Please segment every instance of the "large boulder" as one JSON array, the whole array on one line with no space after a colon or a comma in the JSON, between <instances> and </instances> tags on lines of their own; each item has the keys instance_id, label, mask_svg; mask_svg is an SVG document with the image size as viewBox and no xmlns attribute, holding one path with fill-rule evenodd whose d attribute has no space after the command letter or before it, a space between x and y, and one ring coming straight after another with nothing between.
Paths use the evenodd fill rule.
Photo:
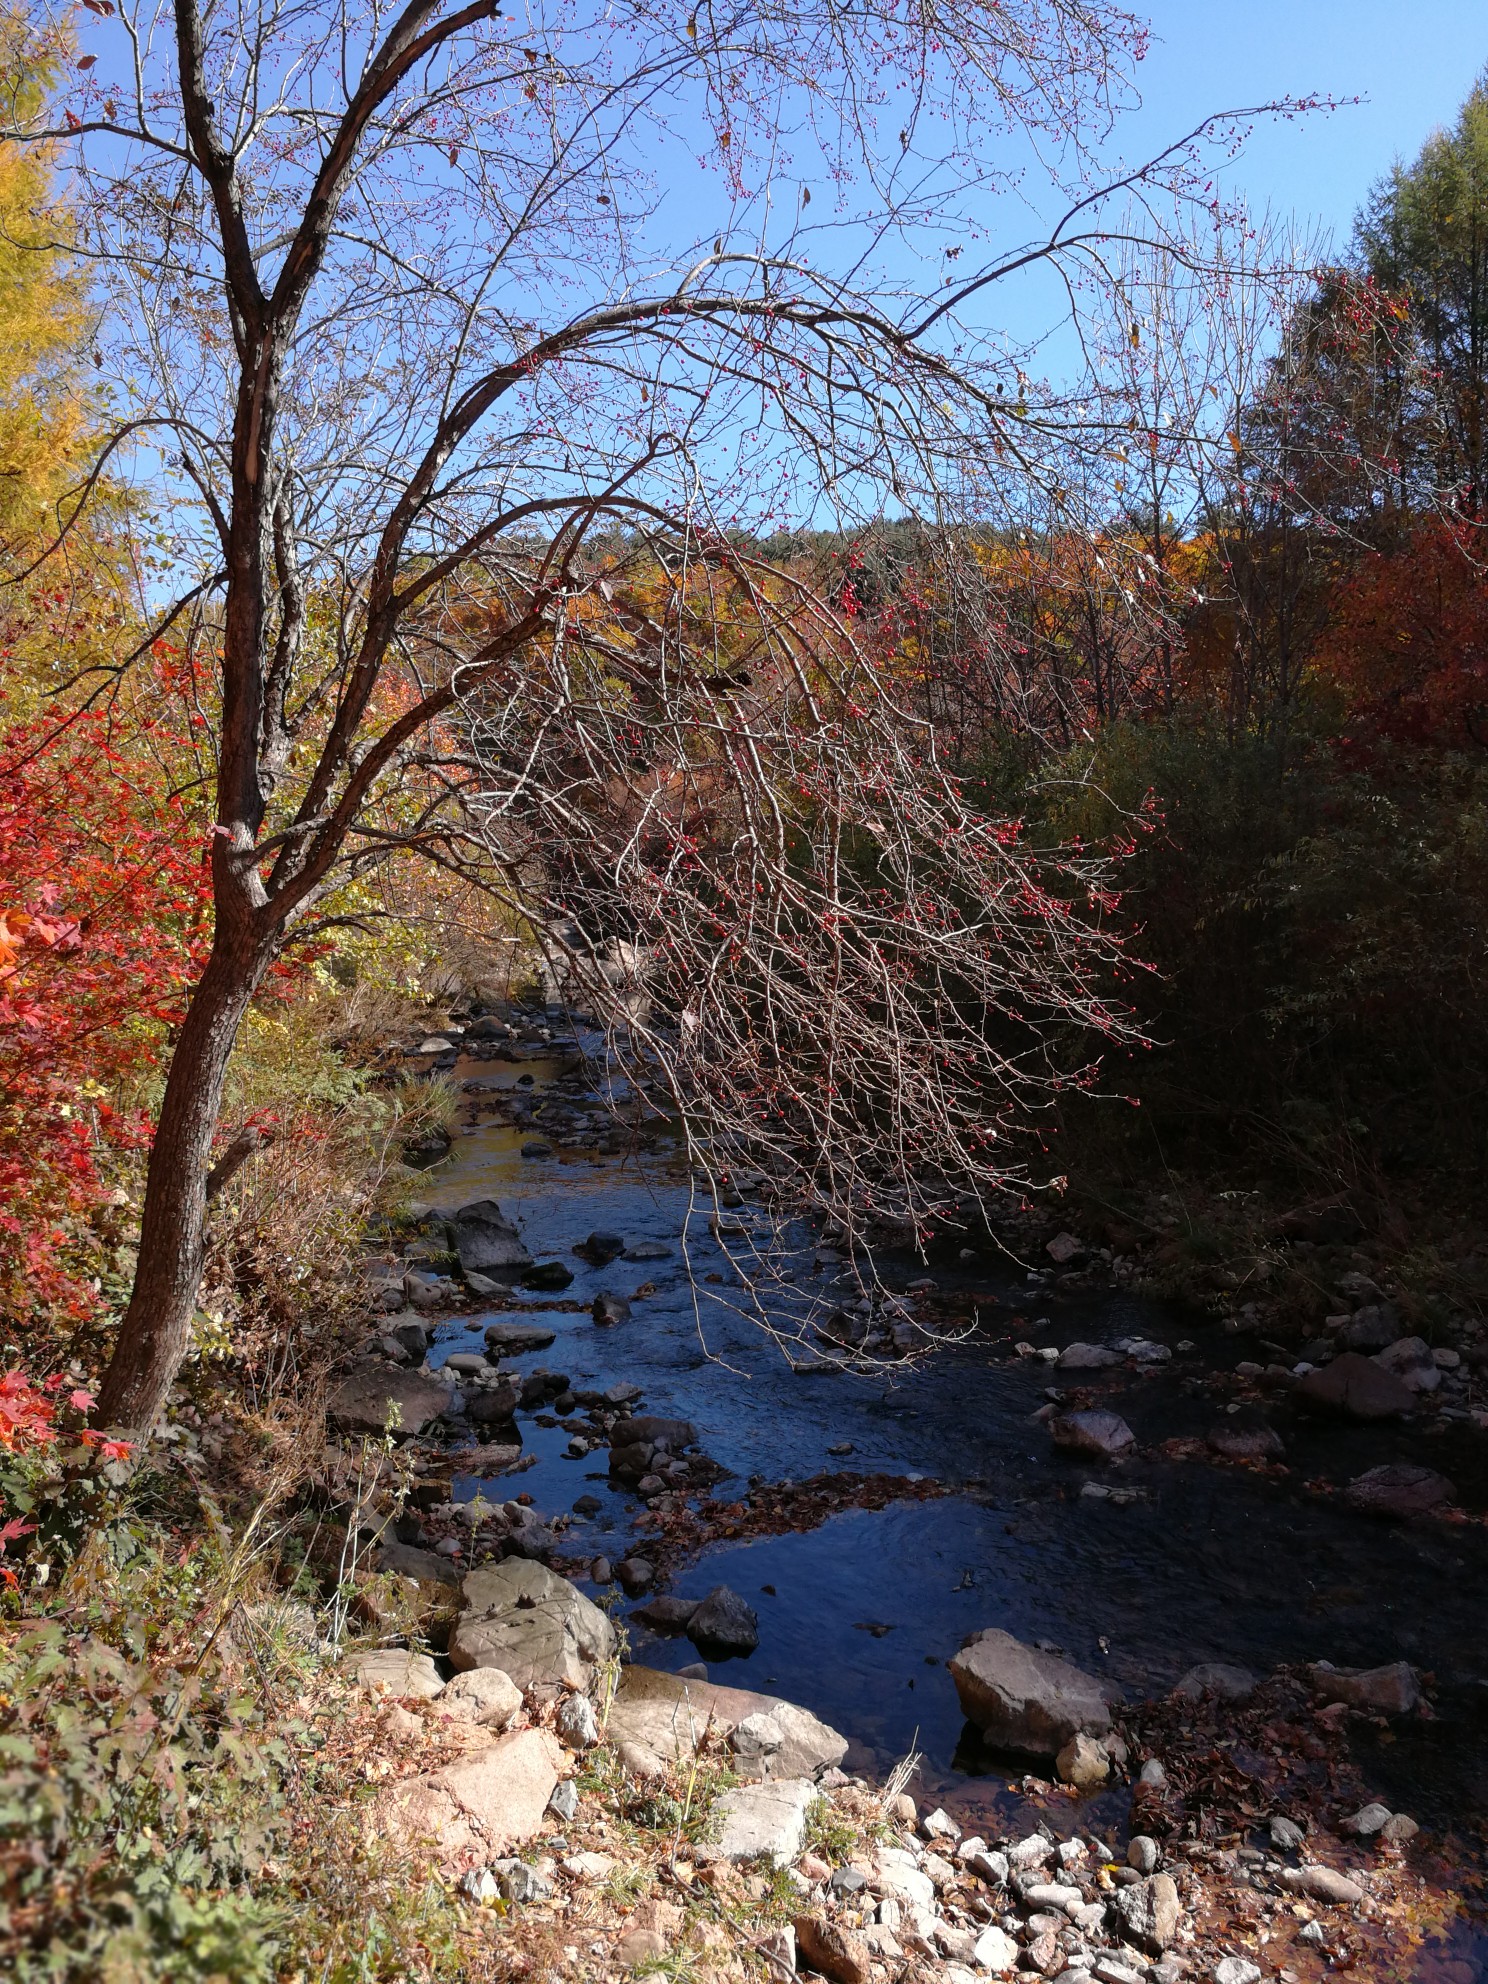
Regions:
<instances>
[{"instance_id":1,"label":"large boulder","mask_svg":"<svg viewBox=\"0 0 1488 1984\"><path fill-rule=\"evenodd\" d=\"M1362 1422L1384 1420L1412 1412L1417 1397L1401 1380L1369 1357L1347 1351L1324 1366L1305 1375L1293 1394L1301 1405Z\"/></svg>"},{"instance_id":2,"label":"large boulder","mask_svg":"<svg viewBox=\"0 0 1488 1984\"><path fill-rule=\"evenodd\" d=\"M462 1206L451 1219L455 1247L462 1269L488 1274L493 1270L527 1269L532 1265L532 1257L515 1226L494 1200L484 1199Z\"/></svg>"},{"instance_id":3,"label":"large boulder","mask_svg":"<svg viewBox=\"0 0 1488 1984\"><path fill-rule=\"evenodd\" d=\"M1026 1646L1001 1629L991 1629L973 1637L949 1663L963 1711L994 1748L1042 1760L1053 1760L1075 1734L1105 1735L1111 1727L1110 1709L1101 1683L1063 1658Z\"/></svg>"},{"instance_id":4,"label":"large boulder","mask_svg":"<svg viewBox=\"0 0 1488 1984\"><path fill-rule=\"evenodd\" d=\"M355 1364L332 1396L327 1414L346 1431L380 1434L387 1428L404 1437L418 1433L444 1413L450 1403L452 1388L438 1380L370 1358Z\"/></svg>"},{"instance_id":5,"label":"large boulder","mask_svg":"<svg viewBox=\"0 0 1488 1984\"><path fill-rule=\"evenodd\" d=\"M548 1731L530 1729L506 1735L438 1771L387 1787L372 1808L373 1831L406 1848L431 1844L444 1864L488 1863L539 1832L565 1756L559 1744Z\"/></svg>"},{"instance_id":6,"label":"large boulder","mask_svg":"<svg viewBox=\"0 0 1488 1984\"><path fill-rule=\"evenodd\" d=\"M463 1582L467 1608L454 1630L449 1647L450 1664L462 1671L480 1667L500 1668L521 1689L560 1683L585 1690L598 1665L615 1653L615 1629L603 1613L574 1586L539 1563L518 1557L472 1571Z\"/></svg>"},{"instance_id":7,"label":"large boulder","mask_svg":"<svg viewBox=\"0 0 1488 1984\"><path fill-rule=\"evenodd\" d=\"M774 1721L783 1741L767 1758L771 1774L783 1778L812 1778L824 1769L842 1764L848 1740L805 1709L770 1695L681 1677L642 1666L623 1667L606 1729L614 1743L631 1743L666 1764L690 1762L708 1733L727 1741L752 1717L762 1715Z\"/></svg>"}]
</instances>

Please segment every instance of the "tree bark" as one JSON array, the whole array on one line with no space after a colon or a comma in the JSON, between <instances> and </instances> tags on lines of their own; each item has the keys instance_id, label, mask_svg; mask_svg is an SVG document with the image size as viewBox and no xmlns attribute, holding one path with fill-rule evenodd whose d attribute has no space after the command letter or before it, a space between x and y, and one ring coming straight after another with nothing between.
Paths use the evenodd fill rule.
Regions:
<instances>
[{"instance_id":1,"label":"tree bark","mask_svg":"<svg viewBox=\"0 0 1488 1984\"><path fill-rule=\"evenodd\" d=\"M187 1349L202 1266L211 1146L219 1116L228 1062L242 1019L271 959L268 948L225 940L220 923L217 940L190 1004L172 1060L149 1163L136 1276L112 1360L98 1399L96 1423L143 1436L153 1428Z\"/></svg>"}]
</instances>

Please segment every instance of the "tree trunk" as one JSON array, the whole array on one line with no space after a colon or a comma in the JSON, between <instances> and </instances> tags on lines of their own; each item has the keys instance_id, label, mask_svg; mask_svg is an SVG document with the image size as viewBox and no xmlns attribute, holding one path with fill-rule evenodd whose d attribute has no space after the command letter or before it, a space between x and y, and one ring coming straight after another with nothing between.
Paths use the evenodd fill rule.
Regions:
<instances>
[{"instance_id":1,"label":"tree trunk","mask_svg":"<svg viewBox=\"0 0 1488 1984\"><path fill-rule=\"evenodd\" d=\"M187 1349L203 1260L208 1173L228 1062L242 1019L269 962L269 952L247 943L226 941L220 923L217 940L190 1004L172 1060L150 1158L135 1281L97 1407L97 1424L145 1435L153 1428Z\"/></svg>"}]
</instances>

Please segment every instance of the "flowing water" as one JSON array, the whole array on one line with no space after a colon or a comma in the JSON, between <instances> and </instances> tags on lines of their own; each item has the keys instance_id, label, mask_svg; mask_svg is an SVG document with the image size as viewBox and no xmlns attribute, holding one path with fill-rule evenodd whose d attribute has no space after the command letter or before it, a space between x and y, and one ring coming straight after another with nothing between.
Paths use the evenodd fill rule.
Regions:
<instances>
[{"instance_id":1,"label":"flowing water","mask_svg":"<svg viewBox=\"0 0 1488 1984\"><path fill-rule=\"evenodd\" d=\"M713 1676L801 1701L851 1737L850 1763L882 1769L917 1745L927 1789L970 1812L1007 1798L1006 1782L969 1744L945 1661L970 1632L993 1625L1056 1648L1139 1698L1162 1692L1196 1661L1237 1662L1263 1674L1281 1663L1323 1659L1358 1667L1404 1658L1428 1675L1437 1720L1402 1723L1368 1760L1377 1795L1436 1829L1477 1827L1488 1813L1488 1531L1482 1522L1385 1524L1356 1515L1320 1491L1385 1460L1417 1459L1451 1476L1471 1519L1488 1509L1487 1439L1470 1425L1441 1431L1304 1423L1282 1402L1268 1414L1288 1441L1290 1468L1284 1479L1192 1461L1135 1458L1114 1472L1060 1455L1033 1416L1052 1378L1047 1366L975 1336L913 1367L875 1374L796 1374L772 1340L730 1307L731 1270L723 1249L694 1216L683 1255L688 1186L662 1159L521 1158L522 1133L502 1123L466 1132L427 1184L441 1210L491 1196L518 1222L534 1257L561 1256L576 1276L564 1295L516 1298L558 1333L552 1347L509 1362L564 1371L576 1387L642 1386L646 1411L692 1419L705 1451L738 1479L714 1492L842 1470L926 1477L954 1489L948 1497L838 1513L813 1531L709 1548L671 1584L684 1597L726 1582L758 1610L761 1643L751 1658L711 1669ZM999 1292L1004 1313L1048 1321L1016 1330L1049 1345L1141 1335L1175 1347L1169 1364L1088 1374L1147 1449L1174 1436L1201 1436L1221 1409L1192 1380L1258 1351L1189 1313L1115 1291L1035 1294L1011 1263L1000 1281L979 1268L976 1286ZM567 1553L625 1556L640 1503L608 1479L604 1451L571 1460L567 1433L521 1416L532 1464L519 1482L546 1516L592 1493L603 1509L564 1536ZM594 1229L667 1245L669 1258L593 1268L571 1250ZM619 1327L597 1328L585 1310L598 1292L633 1295L643 1281L655 1286ZM655 1639L633 1626L635 1656L665 1668L697 1660L687 1640ZM442 1326L432 1358L483 1343L486 1314ZM825 1291L839 1269L804 1246L799 1258L801 1295ZM1125 1794L1110 1793L1087 1816L1119 1833ZM1126 1503L1081 1495L1087 1481L1139 1491ZM557 1069L531 1062L498 1078L550 1080ZM1472 1964L1488 1978L1488 1946L1472 1937Z\"/></svg>"}]
</instances>

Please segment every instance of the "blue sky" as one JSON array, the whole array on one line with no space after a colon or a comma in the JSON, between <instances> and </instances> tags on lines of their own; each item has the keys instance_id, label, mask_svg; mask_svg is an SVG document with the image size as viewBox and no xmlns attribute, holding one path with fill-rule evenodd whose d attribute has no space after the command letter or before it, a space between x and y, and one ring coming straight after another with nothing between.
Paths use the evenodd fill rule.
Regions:
<instances>
[{"instance_id":1,"label":"blue sky","mask_svg":"<svg viewBox=\"0 0 1488 1984\"><path fill-rule=\"evenodd\" d=\"M1488 59L1488 0L1225 0L1152 0L1133 8L1151 20L1157 41L1138 73L1145 106L1123 129L1122 150L1135 153L1137 131L1156 140L1182 132L1206 110L1311 94L1366 98L1365 102L1295 124L1257 128L1233 174L1254 208L1269 206L1328 224L1343 247L1356 207L1396 155L1411 159L1434 127L1449 123Z\"/></svg>"}]
</instances>

